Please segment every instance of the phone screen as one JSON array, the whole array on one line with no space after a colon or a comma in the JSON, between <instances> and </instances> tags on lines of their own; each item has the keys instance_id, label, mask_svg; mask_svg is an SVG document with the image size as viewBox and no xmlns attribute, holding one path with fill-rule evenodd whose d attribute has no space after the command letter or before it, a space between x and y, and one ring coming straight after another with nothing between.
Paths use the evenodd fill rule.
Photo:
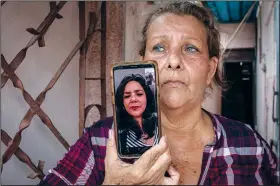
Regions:
<instances>
[{"instance_id":1,"label":"phone screen","mask_svg":"<svg viewBox=\"0 0 280 186\"><path fill-rule=\"evenodd\" d=\"M121 157L138 157L150 148L159 142L160 134L160 123L158 118L159 114L157 82L158 82L156 74L156 66L153 64L139 64L137 65L120 65L113 67L113 82L115 111L114 111L116 123L115 122L116 128L118 152Z\"/></svg>"}]
</instances>

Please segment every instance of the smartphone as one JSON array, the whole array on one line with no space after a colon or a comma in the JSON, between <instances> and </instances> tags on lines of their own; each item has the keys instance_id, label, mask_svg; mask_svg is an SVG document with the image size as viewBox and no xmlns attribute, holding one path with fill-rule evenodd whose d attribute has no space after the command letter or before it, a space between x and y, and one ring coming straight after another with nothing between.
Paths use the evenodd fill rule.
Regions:
<instances>
[{"instance_id":1,"label":"smartphone","mask_svg":"<svg viewBox=\"0 0 280 186\"><path fill-rule=\"evenodd\" d=\"M137 159L145 152L153 146L159 143L162 134L161 131L160 112L159 101L158 64L154 61L136 61L134 62L122 62L111 65L111 78L112 98L114 121L114 127L118 156L123 159Z\"/></svg>"}]
</instances>

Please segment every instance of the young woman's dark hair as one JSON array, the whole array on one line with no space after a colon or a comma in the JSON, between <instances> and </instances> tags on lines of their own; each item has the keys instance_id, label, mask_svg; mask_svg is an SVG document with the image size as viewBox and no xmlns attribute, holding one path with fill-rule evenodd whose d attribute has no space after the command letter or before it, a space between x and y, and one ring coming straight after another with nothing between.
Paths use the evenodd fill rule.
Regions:
<instances>
[{"instance_id":1,"label":"young woman's dark hair","mask_svg":"<svg viewBox=\"0 0 280 186\"><path fill-rule=\"evenodd\" d=\"M142 132L139 126L136 121L126 110L124 106L123 101L124 91L126 86L128 82L134 81L138 82L143 88L146 94L147 104L145 109L142 115L142 126L143 130L147 135L148 133L148 138L153 137L154 135L155 128L156 124L156 118L155 109L156 111L155 104L155 98L150 88L147 84L145 79L139 74L132 74L123 78L116 92L115 102L116 104L116 118L118 122L118 128L120 129L121 133L125 133L128 132L128 129L132 130L135 132L138 139L141 137Z\"/></svg>"}]
</instances>

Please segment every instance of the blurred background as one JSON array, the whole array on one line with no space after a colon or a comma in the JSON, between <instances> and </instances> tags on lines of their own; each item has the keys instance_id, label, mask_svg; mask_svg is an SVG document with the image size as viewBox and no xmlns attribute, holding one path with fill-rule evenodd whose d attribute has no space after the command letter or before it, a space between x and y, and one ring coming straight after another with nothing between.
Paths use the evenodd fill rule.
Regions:
<instances>
[{"instance_id":1,"label":"blurred background","mask_svg":"<svg viewBox=\"0 0 280 186\"><path fill-rule=\"evenodd\" d=\"M157 1L135 2L123 1L97 2L40 2L32 1L28 2L2 1L1 8L1 155L4 163L1 179L3 185L35 185L64 156L69 146L74 144L81 134L84 127L90 126L101 118L112 115L110 75L110 64L115 62L139 60L138 49L141 29L149 8L156 5ZM279 43L280 1L202 1L201 5L210 8L218 22L218 28L221 33L221 44L223 48L223 59L221 65L230 88L225 93L216 88L204 102L203 107L209 111L215 113L250 124L256 130L267 140L279 158L280 154L279 141L279 71L280 61L279 56L280 50ZM13 147L6 151L14 136L18 136L14 141ZM42 109L37 108L35 102L40 105ZM54 126L56 132L50 132ZM33 111L27 112L31 106Z\"/></svg>"}]
</instances>

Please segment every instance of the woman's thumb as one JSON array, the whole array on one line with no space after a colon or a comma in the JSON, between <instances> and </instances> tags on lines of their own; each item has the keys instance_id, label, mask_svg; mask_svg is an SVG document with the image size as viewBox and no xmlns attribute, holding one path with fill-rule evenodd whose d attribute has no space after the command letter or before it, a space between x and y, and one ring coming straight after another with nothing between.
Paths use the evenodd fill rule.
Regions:
<instances>
[{"instance_id":1,"label":"woman's thumb","mask_svg":"<svg viewBox=\"0 0 280 186\"><path fill-rule=\"evenodd\" d=\"M114 161L118 159L117 149L115 141L115 137L113 129L109 129L109 137L107 141L106 154L106 159L110 161Z\"/></svg>"}]
</instances>

